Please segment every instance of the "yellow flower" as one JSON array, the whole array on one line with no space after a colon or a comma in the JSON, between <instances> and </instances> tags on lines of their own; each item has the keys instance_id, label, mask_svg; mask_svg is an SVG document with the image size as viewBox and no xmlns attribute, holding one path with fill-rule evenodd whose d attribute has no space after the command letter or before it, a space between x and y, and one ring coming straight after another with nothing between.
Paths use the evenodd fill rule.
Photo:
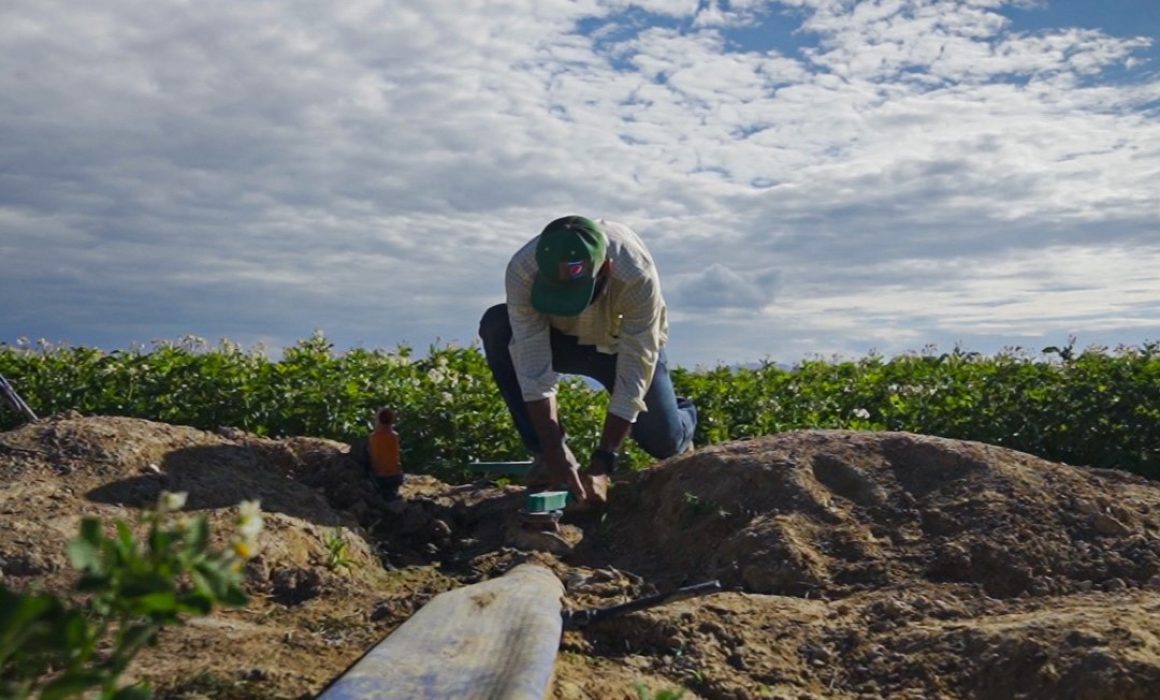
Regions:
<instances>
[{"instance_id":1,"label":"yellow flower","mask_svg":"<svg viewBox=\"0 0 1160 700\"><path fill-rule=\"evenodd\" d=\"M237 521L237 536L232 545L234 553L242 559L248 559L256 553L258 546L257 539L263 528L264 522L261 514L260 501L256 500L244 501L239 504L239 513Z\"/></svg>"}]
</instances>

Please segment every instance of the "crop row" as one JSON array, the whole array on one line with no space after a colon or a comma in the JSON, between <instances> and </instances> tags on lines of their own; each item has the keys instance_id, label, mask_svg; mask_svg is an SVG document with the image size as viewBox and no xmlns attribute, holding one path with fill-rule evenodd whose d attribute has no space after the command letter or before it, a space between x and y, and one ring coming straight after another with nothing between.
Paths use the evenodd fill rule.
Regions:
<instances>
[{"instance_id":1,"label":"crop row","mask_svg":"<svg viewBox=\"0 0 1160 700\"><path fill-rule=\"evenodd\" d=\"M397 409L407 469L461 479L470 461L526 458L479 348L433 347L421 358L405 345L392 351L356 349L338 353L320 333L289 348L275 361L259 348L247 349L225 340L214 347L197 338L110 353L90 347L0 344L0 369L37 413L49 415L71 409L87 415L131 416L213 430L226 425L266 436L311 435L353 443L367 436L375 409L388 405ZM1160 479L1160 342L1114 348L1051 347L1037 353L1016 349L989 356L959 350L943 354L931 349L890 358L874 355L856 359L810 359L787 368L771 362L748 368L675 369L674 385L697 404L701 419L695 440L700 445L805 428L896 430L989 442L1072 464L1121 469ZM579 379L568 378L560 390L561 416L580 455L586 452L598 436L608 397ZM14 426L20 417L6 406L0 409L0 429ZM628 454L635 465L647 464L647 457L633 447Z\"/></svg>"}]
</instances>

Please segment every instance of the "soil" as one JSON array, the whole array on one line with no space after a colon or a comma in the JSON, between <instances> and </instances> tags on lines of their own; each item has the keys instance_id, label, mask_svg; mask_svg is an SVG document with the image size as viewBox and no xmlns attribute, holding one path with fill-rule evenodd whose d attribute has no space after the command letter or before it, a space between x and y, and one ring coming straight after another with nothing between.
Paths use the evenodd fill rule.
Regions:
<instances>
[{"instance_id":1,"label":"soil","mask_svg":"<svg viewBox=\"0 0 1160 700\"><path fill-rule=\"evenodd\" d=\"M539 552L511 534L524 489L488 481L453 486L425 476L409 475L401 500L387 504L372 488L352 446L318 438L266 439L227 428L213 432L132 419L62 414L0 434L0 575L9 588L68 592L75 580L65 549L84 515L132 520L164 490L189 492L186 511L208 515L217 533L227 533L241 499L260 499L266 523L259 556L248 565L249 604L169 629L130 668L131 679L149 679L158 698L310 698L430 599L443 591L496 576L527 560L546 564L566 583L568 609L599 607L716 578L724 591L624 615L563 634L552 698L636 698L639 690L685 689L685 698L1027 698L1142 699L1160 697L1160 484L1123 473L1058 464L990 445L903 433L801 431L703 448L618 479L605 512L567 515L564 533L572 549ZM347 543L344 566L333 566L326 543L337 535Z\"/></svg>"}]
</instances>

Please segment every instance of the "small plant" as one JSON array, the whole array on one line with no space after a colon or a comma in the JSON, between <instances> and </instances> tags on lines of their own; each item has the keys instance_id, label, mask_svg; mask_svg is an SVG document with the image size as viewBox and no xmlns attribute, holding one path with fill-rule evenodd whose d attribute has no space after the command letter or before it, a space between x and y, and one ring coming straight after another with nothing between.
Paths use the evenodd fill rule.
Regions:
<instances>
[{"instance_id":1,"label":"small plant","mask_svg":"<svg viewBox=\"0 0 1160 700\"><path fill-rule=\"evenodd\" d=\"M719 519L727 519L733 514L724 507L710 500L704 499L693 493L686 491L683 495L684 508L681 517L683 525L688 526L699 518L706 516L712 516Z\"/></svg>"},{"instance_id":2,"label":"small plant","mask_svg":"<svg viewBox=\"0 0 1160 700\"><path fill-rule=\"evenodd\" d=\"M327 560L326 565L329 570L334 571L340 568L344 568L348 570L351 568L351 561L348 543L343 536L341 529L336 527L327 534L325 539L325 543L327 550Z\"/></svg>"},{"instance_id":3,"label":"small plant","mask_svg":"<svg viewBox=\"0 0 1160 700\"><path fill-rule=\"evenodd\" d=\"M146 511L141 518L149 528L142 540L135 537L126 521L116 519L113 536L107 536L102 522L95 518L83 518L78 537L69 542L69 561L81 574L75 590L88 596L86 603L74 606L52 594L11 592L0 583L0 697L21 700L37 696L43 700L56 700L84 695L109 700L144 700L152 695L147 683L117 688L118 679L141 649L154 643L162 627L180 625L184 615L208 615L216 606L239 607L248 601L241 588L245 560L252 556L263 524L257 501L241 503L236 534L225 551L211 551L209 524L204 516L195 518L174 514L184 506L186 494L162 493L154 511Z\"/></svg>"},{"instance_id":4,"label":"small plant","mask_svg":"<svg viewBox=\"0 0 1160 700\"><path fill-rule=\"evenodd\" d=\"M643 682L637 682L634 687L639 700L679 700L684 697L686 691L684 689L674 688L661 689L654 693L648 689Z\"/></svg>"}]
</instances>

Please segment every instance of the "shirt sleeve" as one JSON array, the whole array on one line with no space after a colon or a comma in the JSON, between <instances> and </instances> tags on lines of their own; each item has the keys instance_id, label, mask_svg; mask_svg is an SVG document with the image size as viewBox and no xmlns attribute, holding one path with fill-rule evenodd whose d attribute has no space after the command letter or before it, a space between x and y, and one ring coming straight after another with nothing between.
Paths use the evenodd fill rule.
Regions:
<instances>
[{"instance_id":1,"label":"shirt sleeve","mask_svg":"<svg viewBox=\"0 0 1160 700\"><path fill-rule=\"evenodd\" d=\"M531 303L532 274L522 266L516 257L508 265L505 280L507 308L512 329L512 337L509 348L524 401L533 401L555 396L559 375L553 370L550 342L550 328L547 316L535 310Z\"/></svg>"},{"instance_id":2,"label":"shirt sleeve","mask_svg":"<svg viewBox=\"0 0 1160 700\"><path fill-rule=\"evenodd\" d=\"M647 410L644 398L651 384L660 353L664 305L657 280L651 275L638 278L623 293L624 300L618 345L616 379L609 406L608 412L634 423L639 413Z\"/></svg>"}]
</instances>

